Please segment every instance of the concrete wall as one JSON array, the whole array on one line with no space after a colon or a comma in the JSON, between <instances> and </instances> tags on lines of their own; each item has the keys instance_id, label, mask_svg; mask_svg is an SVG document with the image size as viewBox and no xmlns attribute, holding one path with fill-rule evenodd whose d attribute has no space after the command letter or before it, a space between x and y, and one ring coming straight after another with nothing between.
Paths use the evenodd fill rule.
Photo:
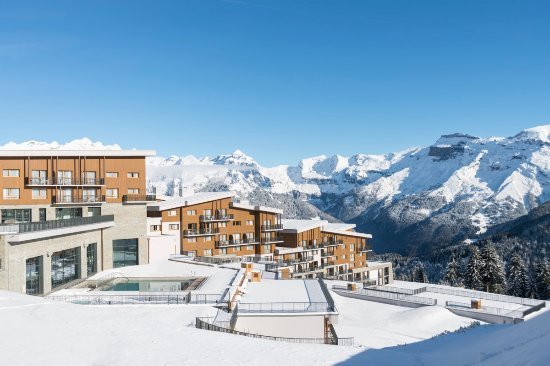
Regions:
<instances>
[{"instance_id":1,"label":"concrete wall","mask_svg":"<svg viewBox=\"0 0 550 366\"><path fill-rule=\"evenodd\" d=\"M171 254L180 254L180 243L177 236L171 235L157 235L155 236L150 236L147 238L148 242L149 254L149 263L159 262L168 259Z\"/></svg>"},{"instance_id":2,"label":"concrete wall","mask_svg":"<svg viewBox=\"0 0 550 366\"><path fill-rule=\"evenodd\" d=\"M272 314L250 315L245 315L239 314L235 325L235 330L264 335L282 337L313 338L324 338L324 315L308 315L303 313L298 315L290 314L278 315Z\"/></svg>"},{"instance_id":3,"label":"concrete wall","mask_svg":"<svg viewBox=\"0 0 550 366\"><path fill-rule=\"evenodd\" d=\"M393 305L405 307L415 308L427 306L432 306L432 305L417 303L394 299L389 299L372 296L362 295L363 294L351 293L346 291L342 291L334 290L339 295L346 297L369 301Z\"/></svg>"},{"instance_id":4,"label":"concrete wall","mask_svg":"<svg viewBox=\"0 0 550 366\"><path fill-rule=\"evenodd\" d=\"M447 307L447 309L457 315L474 319L494 324L514 324L519 323L525 320L520 318L515 318L501 315L484 313L478 311L472 310L462 309L458 309L450 307Z\"/></svg>"}]
</instances>

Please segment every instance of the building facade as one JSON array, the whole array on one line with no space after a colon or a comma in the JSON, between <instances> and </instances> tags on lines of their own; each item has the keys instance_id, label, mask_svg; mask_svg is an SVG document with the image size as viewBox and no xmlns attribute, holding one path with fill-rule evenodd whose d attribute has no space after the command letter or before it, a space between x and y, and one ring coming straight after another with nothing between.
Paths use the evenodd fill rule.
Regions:
<instances>
[{"instance_id":1,"label":"building facade","mask_svg":"<svg viewBox=\"0 0 550 366\"><path fill-rule=\"evenodd\" d=\"M0 200L0 289L32 294L46 294L52 290L73 282L105 269L148 262L146 221L147 217L146 202L155 198L146 194L145 156L154 155L154 151L94 150L79 151L61 150L2 150L0 154L0 186L2 193Z\"/></svg>"},{"instance_id":2,"label":"building facade","mask_svg":"<svg viewBox=\"0 0 550 366\"><path fill-rule=\"evenodd\" d=\"M156 202L148 204L148 236L150 253L164 253L151 255L160 258L169 254L183 254L203 260L215 262L240 256L244 261L264 262L266 271L274 273L276 277L281 279L322 277L346 280L367 281L382 285L393 282L392 263L368 261L368 256L371 251L367 241L373 236L353 231L356 225L350 224L330 223L324 220L282 220L282 210L268 207L251 205L247 202L234 200L234 195L230 192L205 192L160 202ZM175 247L174 242L179 243L179 251Z\"/></svg>"}]
</instances>

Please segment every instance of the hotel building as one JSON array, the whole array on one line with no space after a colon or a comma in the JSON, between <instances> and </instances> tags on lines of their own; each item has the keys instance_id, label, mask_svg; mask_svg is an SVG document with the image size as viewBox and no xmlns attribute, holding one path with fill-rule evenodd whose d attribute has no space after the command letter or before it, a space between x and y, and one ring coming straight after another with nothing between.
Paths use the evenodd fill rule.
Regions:
<instances>
[{"instance_id":1,"label":"hotel building","mask_svg":"<svg viewBox=\"0 0 550 366\"><path fill-rule=\"evenodd\" d=\"M125 150L86 150L82 151L60 150L0 150L0 222L0 289L31 294L45 294L89 276L96 272L115 267L148 263L146 219L147 214L146 203L155 198L146 194L145 175L145 157L155 155L155 151Z\"/></svg>"}]
</instances>

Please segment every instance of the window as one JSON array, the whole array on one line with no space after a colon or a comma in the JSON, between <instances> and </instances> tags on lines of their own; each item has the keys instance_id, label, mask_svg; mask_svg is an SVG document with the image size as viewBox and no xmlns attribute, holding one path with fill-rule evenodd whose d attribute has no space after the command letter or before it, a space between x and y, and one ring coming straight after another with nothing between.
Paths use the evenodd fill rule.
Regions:
<instances>
[{"instance_id":1,"label":"window","mask_svg":"<svg viewBox=\"0 0 550 366\"><path fill-rule=\"evenodd\" d=\"M250 226L254 226L254 220L247 220L246 223L246 225Z\"/></svg>"},{"instance_id":2,"label":"window","mask_svg":"<svg viewBox=\"0 0 550 366\"><path fill-rule=\"evenodd\" d=\"M106 197L109 198L118 198L118 189L116 188L109 188L107 189L106 190Z\"/></svg>"},{"instance_id":3,"label":"window","mask_svg":"<svg viewBox=\"0 0 550 366\"><path fill-rule=\"evenodd\" d=\"M218 227L227 227L227 223L225 222L219 222L218 225Z\"/></svg>"},{"instance_id":4,"label":"window","mask_svg":"<svg viewBox=\"0 0 550 366\"><path fill-rule=\"evenodd\" d=\"M101 207L89 207L88 210L88 216L90 217L97 216L101 216Z\"/></svg>"},{"instance_id":5,"label":"window","mask_svg":"<svg viewBox=\"0 0 550 366\"><path fill-rule=\"evenodd\" d=\"M32 189L32 198L35 199L46 199L46 189Z\"/></svg>"},{"instance_id":6,"label":"window","mask_svg":"<svg viewBox=\"0 0 550 366\"><path fill-rule=\"evenodd\" d=\"M19 177L19 169L4 169L3 172L3 177Z\"/></svg>"},{"instance_id":7,"label":"window","mask_svg":"<svg viewBox=\"0 0 550 366\"><path fill-rule=\"evenodd\" d=\"M150 230L151 232L160 231L161 226L159 225L150 225Z\"/></svg>"},{"instance_id":8,"label":"window","mask_svg":"<svg viewBox=\"0 0 550 366\"><path fill-rule=\"evenodd\" d=\"M241 226L241 221L234 221L233 224L233 226Z\"/></svg>"},{"instance_id":9,"label":"window","mask_svg":"<svg viewBox=\"0 0 550 366\"><path fill-rule=\"evenodd\" d=\"M355 255L354 254L350 254L350 262L356 261L355 260Z\"/></svg>"},{"instance_id":10,"label":"window","mask_svg":"<svg viewBox=\"0 0 550 366\"><path fill-rule=\"evenodd\" d=\"M179 230L179 224L170 224L169 227L170 230Z\"/></svg>"},{"instance_id":11,"label":"window","mask_svg":"<svg viewBox=\"0 0 550 366\"><path fill-rule=\"evenodd\" d=\"M171 210L169 211L168 212L168 216L177 216L177 210Z\"/></svg>"},{"instance_id":12,"label":"window","mask_svg":"<svg viewBox=\"0 0 550 366\"><path fill-rule=\"evenodd\" d=\"M82 173L82 184L88 185L92 185L96 184L96 172L94 171L87 171Z\"/></svg>"},{"instance_id":13,"label":"window","mask_svg":"<svg viewBox=\"0 0 550 366\"><path fill-rule=\"evenodd\" d=\"M212 249L205 249L204 252L204 256L212 256Z\"/></svg>"},{"instance_id":14,"label":"window","mask_svg":"<svg viewBox=\"0 0 550 366\"><path fill-rule=\"evenodd\" d=\"M45 184L48 182L47 179L47 171L45 170L32 170L31 175L31 184Z\"/></svg>"},{"instance_id":15,"label":"window","mask_svg":"<svg viewBox=\"0 0 550 366\"><path fill-rule=\"evenodd\" d=\"M205 242L210 241L212 241L212 236L205 236L204 239Z\"/></svg>"},{"instance_id":16,"label":"window","mask_svg":"<svg viewBox=\"0 0 550 366\"><path fill-rule=\"evenodd\" d=\"M203 215L208 216L212 216L212 210L210 209L205 209L207 210L203 210Z\"/></svg>"},{"instance_id":17,"label":"window","mask_svg":"<svg viewBox=\"0 0 550 366\"><path fill-rule=\"evenodd\" d=\"M56 219L67 219L77 217L82 217L82 210L81 206L76 208L56 208Z\"/></svg>"},{"instance_id":18,"label":"window","mask_svg":"<svg viewBox=\"0 0 550 366\"><path fill-rule=\"evenodd\" d=\"M107 178L118 178L119 175L118 172L107 172L106 175Z\"/></svg>"},{"instance_id":19,"label":"window","mask_svg":"<svg viewBox=\"0 0 550 366\"><path fill-rule=\"evenodd\" d=\"M116 268L134 265L138 265L138 239L137 238L133 239L121 239L113 240L113 267Z\"/></svg>"},{"instance_id":20,"label":"window","mask_svg":"<svg viewBox=\"0 0 550 366\"><path fill-rule=\"evenodd\" d=\"M262 245L263 249L263 251L264 253L272 251L271 250L271 245L267 244L269 245Z\"/></svg>"},{"instance_id":21,"label":"window","mask_svg":"<svg viewBox=\"0 0 550 366\"><path fill-rule=\"evenodd\" d=\"M132 195L136 195L139 194L139 189L135 188L129 188L128 190L128 194Z\"/></svg>"},{"instance_id":22,"label":"window","mask_svg":"<svg viewBox=\"0 0 550 366\"><path fill-rule=\"evenodd\" d=\"M188 238L187 241L189 243L195 243L197 242L197 238Z\"/></svg>"},{"instance_id":23,"label":"window","mask_svg":"<svg viewBox=\"0 0 550 366\"><path fill-rule=\"evenodd\" d=\"M19 188L4 188L3 191L3 198L6 199L19 199L19 195L20 191Z\"/></svg>"},{"instance_id":24,"label":"window","mask_svg":"<svg viewBox=\"0 0 550 366\"><path fill-rule=\"evenodd\" d=\"M128 178L139 178L139 173L137 172L128 172L127 175Z\"/></svg>"},{"instance_id":25,"label":"window","mask_svg":"<svg viewBox=\"0 0 550 366\"><path fill-rule=\"evenodd\" d=\"M87 261L87 276L89 276L97 272L97 243L91 243L93 244L88 244L87 249L86 247Z\"/></svg>"},{"instance_id":26,"label":"window","mask_svg":"<svg viewBox=\"0 0 550 366\"><path fill-rule=\"evenodd\" d=\"M220 248L219 251L220 254L227 254L227 248Z\"/></svg>"},{"instance_id":27,"label":"window","mask_svg":"<svg viewBox=\"0 0 550 366\"><path fill-rule=\"evenodd\" d=\"M57 183L61 185L70 184L72 183L72 171L58 171L58 181Z\"/></svg>"},{"instance_id":28,"label":"window","mask_svg":"<svg viewBox=\"0 0 550 366\"><path fill-rule=\"evenodd\" d=\"M349 247L350 251L354 251L355 249L355 245L353 244L349 244Z\"/></svg>"},{"instance_id":29,"label":"window","mask_svg":"<svg viewBox=\"0 0 550 366\"><path fill-rule=\"evenodd\" d=\"M38 257L30 258L26 260L26 293L30 295L37 295L41 293L42 283L42 256Z\"/></svg>"},{"instance_id":30,"label":"window","mask_svg":"<svg viewBox=\"0 0 550 366\"><path fill-rule=\"evenodd\" d=\"M64 250L53 253L51 257L51 287L54 288L66 283L80 278L80 247Z\"/></svg>"},{"instance_id":31,"label":"window","mask_svg":"<svg viewBox=\"0 0 550 366\"><path fill-rule=\"evenodd\" d=\"M246 248L246 250L250 251L254 250L254 246L252 245L247 245Z\"/></svg>"},{"instance_id":32,"label":"window","mask_svg":"<svg viewBox=\"0 0 550 366\"><path fill-rule=\"evenodd\" d=\"M39 221L46 221L46 208L39 208Z\"/></svg>"},{"instance_id":33,"label":"window","mask_svg":"<svg viewBox=\"0 0 550 366\"><path fill-rule=\"evenodd\" d=\"M345 254L341 256L341 259L346 259L346 255Z\"/></svg>"},{"instance_id":34,"label":"window","mask_svg":"<svg viewBox=\"0 0 550 366\"><path fill-rule=\"evenodd\" d=\"M187 213L188 216L193 216L197 214L197 211L195 210L188 210Z\"/></svg>"},{"instance_id":35,"label":"window","mask_svg":"<svg viewBox=\"0 0 550 366\"><path fill-rule=\"evenodd\" d=\"M83 202L95 202L97 201L96 197L96 193L95 189L84 189L83 188L82 193Z\"/></svg>"},{"instance_id":36,"label":"window","mask_svg":"<svg viewBox=\"0 0 550 366\"><path fill-rule=\"evenodd\" d=\"M2 217L1 220L2 223L16 223L31 222L31 209L2 209L1 212Z\"/></svg>"}]
</instances>

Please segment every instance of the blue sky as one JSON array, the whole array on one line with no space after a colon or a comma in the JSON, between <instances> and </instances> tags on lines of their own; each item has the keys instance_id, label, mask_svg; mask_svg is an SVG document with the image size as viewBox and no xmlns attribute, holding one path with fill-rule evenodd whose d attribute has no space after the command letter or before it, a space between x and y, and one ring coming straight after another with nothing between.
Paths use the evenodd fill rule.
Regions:
<instances>
[{"instance_id":1,"label":"blue sky","mask_svg":"<svg viewBox=\"0 0 550 366\"><path fill-rule=\"evenodd\" d=\"M0 1L0 103L1 143L34 139L61 142L84 136L125 147L156 149L160 155L215 155L241 149L264 165L294 164L303 157L325 154L383 153L432 143L441 134L460 131L482 136L510 136L526 128L550 122L550 1L418 1L208 0L152 1L20 1Z\"/></svg>"}]
</instances>

